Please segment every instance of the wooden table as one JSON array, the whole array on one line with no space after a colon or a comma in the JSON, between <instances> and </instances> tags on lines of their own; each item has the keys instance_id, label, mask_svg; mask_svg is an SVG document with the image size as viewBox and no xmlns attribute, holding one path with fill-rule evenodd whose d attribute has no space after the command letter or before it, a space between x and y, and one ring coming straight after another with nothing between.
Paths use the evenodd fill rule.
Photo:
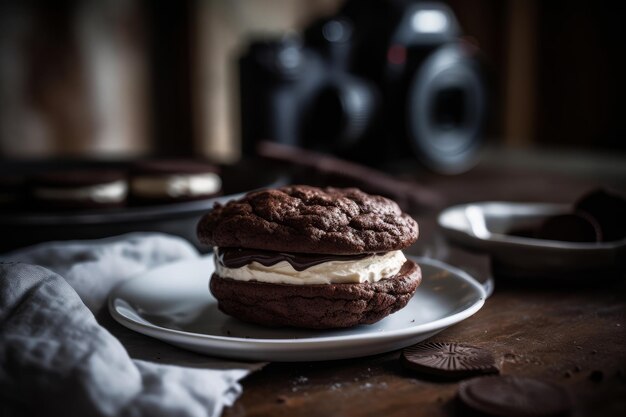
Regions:
<instances>
[{"instance_id":1,"label":"wooden table","mask_svg":"<svg viewBox=\"0 0 626 417\"><path fill-rule=\"evenodd\" d=\"M589 284L525 285L521 282L501 281L495 276L495 291L480 311L472 317L436 335L432 340L462 342L489 349L496 357L502 374L536 377L554 382L567 388L575 406L574 416L599 415L626 415L626 287L624 278L608 284L602 277L589 277ZM244 392L240 399L223 413L225 417L246 416L456 416L455 397L459 383L433 382L407 372L400 367L397 352L349 360L303 363L272 363L243 380ZM549 168L528 170L486 164L458 177L419 176L419 181L442 193L449 204L486 200L571 202L591 187L608 182L588 177L582 178L575 173L559 174ZM446 243L435 225L436 213L414 213L421 227L420 240L407 252L434 257L463 268L481 279L491 274L487 256L465 252ZM609 177L610 186L625 187L626 177Z\"/></svg>"}]
</instances>

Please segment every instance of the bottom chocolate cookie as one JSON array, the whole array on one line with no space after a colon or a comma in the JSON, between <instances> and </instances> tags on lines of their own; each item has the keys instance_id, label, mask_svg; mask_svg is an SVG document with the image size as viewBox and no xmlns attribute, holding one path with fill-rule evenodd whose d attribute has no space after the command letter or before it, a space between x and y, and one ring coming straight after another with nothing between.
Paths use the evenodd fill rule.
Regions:
<instances>
[{"instance_id":1,"label":"bottom chocolate cookie","mask_svg":"<svg viewBox=\"0 0 626 417\"><path fill-rule=\"evenodd\" d=\"M285 326L318 329L344 328L362 324L372 324L406 306L421 281L421 271L417 264L409 260L403 266L399 273L393 277L373 283L302 285L274 284L255 281L238 281L213 274L210 283L210 290L218 301L218 306L224 313L245 321L268 326Z\"/></svg>"}]
</instances>

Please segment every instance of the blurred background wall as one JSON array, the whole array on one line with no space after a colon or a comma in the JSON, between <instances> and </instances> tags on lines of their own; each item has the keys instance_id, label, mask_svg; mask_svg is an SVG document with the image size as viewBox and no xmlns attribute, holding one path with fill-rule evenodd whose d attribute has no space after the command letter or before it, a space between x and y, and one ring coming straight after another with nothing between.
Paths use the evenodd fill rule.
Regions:
<instances>
[{"instance_id":1,"label":"blurred background wall","mask_svg":"<svg viewBox=\"0 0 626 417\"><path fill-rule=\"evenodd\" d=\"M150 100L149 80L152 72L146 42L148 33L143 9L137 1L64 1L56 2L32 1L1 1L0 6L0 153L5 156L22 157L60 155L90 155L138 154L148 151L152 145L150 138L151 114L147 105Z\"/></svg>"},{"instance_id":2,"label":"blurred background wall","mask_svg":"<svg viewBox=\"0 0 626 417\"><path fill-rule=\"evenodd\" d=\"M239 151L235 61L252 34L299 30L317 16L331 14L342 4L341 0L206 0L165 2L142 0L65 0L53 2L29 0L0 0L0 157L93 156L103 158L127 158L144 155L202 155L221 162L237 160ZM510 0L449 0L469 40L480 46L489 69L493 96L487 135L493 143L507 147L553 147L626 152L623 103L626 92L626 16L620 11L618 2Z\"/></svg>"}]
</instances>

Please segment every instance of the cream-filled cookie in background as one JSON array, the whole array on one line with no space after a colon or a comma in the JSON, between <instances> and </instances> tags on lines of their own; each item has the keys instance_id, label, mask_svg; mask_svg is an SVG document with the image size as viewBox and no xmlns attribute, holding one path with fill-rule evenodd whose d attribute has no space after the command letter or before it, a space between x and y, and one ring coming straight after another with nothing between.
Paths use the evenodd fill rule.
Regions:
<instances>
[{"instance_id":1,"label":"cream-filled cookie in background","mask_svg":"<svg viewBox=\"0 0 626 417\"><path fill-rule=\"evenodd\" d=\"M28 193L29 203L32 210L45 211L50 209L67 210L77 210L122 207L127 203L128 185L125 172L116 170L100 170L90 169L88 170L74 170L52 171L43 173L33 176L29 182Z\"/></svg>"},{"instance_id":2,"label":"cream-filled cookie in background","mask_svg":"<svg viewBox=\"0 0 626 417\"><path fill-rule=\"evenodd\" d=\"M211 164L192 160L155 160L136 163L131 171L130 180L130 192L133 203L140 204L163 204L176 202L197 200L209 198L221 194L222 181L217 167Z\"/></svg>"}]
</instances>

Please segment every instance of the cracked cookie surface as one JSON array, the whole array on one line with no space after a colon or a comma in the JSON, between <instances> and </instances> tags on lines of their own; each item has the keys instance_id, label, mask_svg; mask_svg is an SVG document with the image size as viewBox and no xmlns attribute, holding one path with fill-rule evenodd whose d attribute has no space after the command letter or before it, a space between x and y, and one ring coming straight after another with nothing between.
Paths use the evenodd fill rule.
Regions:
<instances>
[{"instance_id":1,"label":"cracked cookie surface","mask_svg":"<svg viewBox=\"0 0 626 417\"><path fill-rule=\"evenodd\" d=\"M351 254L383 252L405 248L418 238L418 225L412 218L401 211L396 203L384 197L369 195L357 189L320 188L298 185L249 193L242 198L216 207L202 218L198 226L198 237L202 243L213 246L226 247L239 247L277 251L330 254Z\"/></svg>"}]
</instances>

